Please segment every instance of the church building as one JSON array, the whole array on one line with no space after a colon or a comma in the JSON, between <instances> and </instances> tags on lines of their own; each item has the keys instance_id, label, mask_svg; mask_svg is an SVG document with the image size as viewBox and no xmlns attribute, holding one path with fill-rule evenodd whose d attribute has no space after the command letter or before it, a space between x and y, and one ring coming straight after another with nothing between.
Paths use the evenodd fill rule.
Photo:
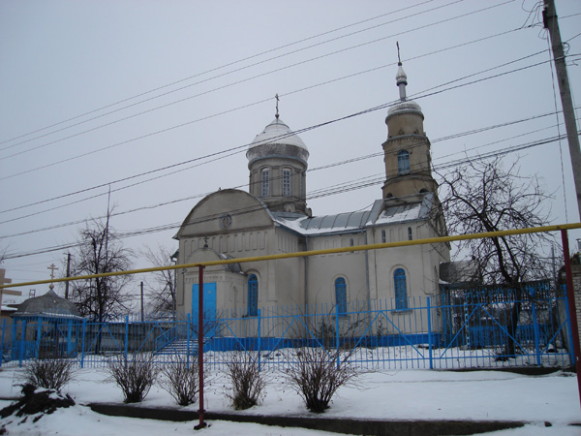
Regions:
<instances>
[{"instance_id":1,"label":"church building","mask_svg":"<svg viewBox=\"0 0 581 436\"><path fill-rule=\"evenodd\" d=\"M309 154L307 146L278 115L255 138L248 148L249 192L235 189L223 189L208 195L195 206L184 220L176 236L179 243L179 265L222 259L240 258L378 243L428 238L445 235L446 231L437 194L437 184L431 173L430 143L423 128L424 116L418 104L406 98L407 78L400 62L396 78L400 100L389 109L386 119L387 139L382 145L384 151L385 175L381 198L377 199L369 210L340 212L334 215L314 216L306 203L307 181L306 176ZM305 309L320 303L337 305L339 311L347 311L352 304L377 300L391 300L394 309L405 312L412 298L434 295L439 292L439 265L449 261L449 246L445 244L431 244L266 261L238 263L206 268L204 278L205 313L254 318L262 307L298 306ZM197 311L198 272L196 268L177 273L177 312L182 318Z\"/></svg>"}]
</instances>

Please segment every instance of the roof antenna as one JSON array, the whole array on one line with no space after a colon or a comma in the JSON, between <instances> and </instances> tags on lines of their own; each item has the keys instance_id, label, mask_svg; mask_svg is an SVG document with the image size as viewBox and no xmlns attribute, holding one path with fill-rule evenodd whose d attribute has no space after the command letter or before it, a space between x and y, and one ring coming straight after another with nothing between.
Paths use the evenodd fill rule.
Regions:
<instances>
[{"instance_id":1,"label":"roof antenna","mask_svg":"<svg viewBox=\"0 0 581 436\"><path fill-rule=\"evenodd\" d=\"M279 102L279 98L278 93L275 95L276 103L276 112L275 116L278 121L279 118L279 105L278 107Z\"/></svg>"}]
</instances>

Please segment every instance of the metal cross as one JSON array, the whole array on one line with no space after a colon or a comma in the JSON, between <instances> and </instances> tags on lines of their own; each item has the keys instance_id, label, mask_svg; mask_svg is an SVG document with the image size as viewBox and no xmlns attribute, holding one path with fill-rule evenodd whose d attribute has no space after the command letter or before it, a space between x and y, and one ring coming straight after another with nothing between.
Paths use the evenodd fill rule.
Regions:
<instances>
[{"instance_id":1,"label":"metal cross","mask_svg":"<svg viewBox=\"0 0 581 436\"><path fill-rule=\"evenodd\" d=\"M50 265L47 269L51 270L50 277L52 279L56 278L54 272L59 269L54 264L54 263Z\"/></svg>"},{"instance_id":2,"label":"metal cross","mask_svg":"<svg viewBox=\"0 0 581 436\"><path fill-rule=\"evenodd\" d=\"M397 50L398 54L398 65L402 65L400 55L400 50L399 43L400 42L396 41Z\"/></svg>"},{"instance_id":3,"label":"metal cross","mask_svg":"<svg viewBox=\"0 0 581 436\"><path fill-rule=\"evenodd\" d=\"M276 103L276 112L275 116L277 120L279 117L279 108L278 104L279 102L279 98L278 94L275 95Z\"/></svg>"}]
</instances>

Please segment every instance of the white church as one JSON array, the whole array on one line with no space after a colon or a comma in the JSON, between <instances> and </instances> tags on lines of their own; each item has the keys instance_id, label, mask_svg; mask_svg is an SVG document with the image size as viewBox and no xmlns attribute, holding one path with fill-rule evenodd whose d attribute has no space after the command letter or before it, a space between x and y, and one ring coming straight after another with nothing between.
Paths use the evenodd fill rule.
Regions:
<instances>
[{"instance_id":1,"label":"white church","mask_svg":"<svg viewBox=\"0 0 581 436\"><path fill-rule=\"evenodd\" d=\"M424 116L418 104L406 98L407 79L400 62L396 78L400 100L389 109L386 119L387 138L383 144L385 168L385 179L380 196L367 211L340 212L335 215L314 216L306 203L306 173L309 155L308 147L278 116L258 134L248 148L249 192L233 189L220 190L207 196L195 205L183 222L176 236L179 243L178 264L187 264L223 259L231 259L442 236L446 231L437 194L437 184L431 173L430 143L423 128ZM216 313L226 313L241 317L255 317L261 307L296 306L306 308L322 303L335 305L340 311L345 311L352 302L391 300L395 309L404 315L412 297L424 297L439 294L439 266L449 261L450 247L446 244L432 244L267 261L236 263L206 268L204 278L205 311L211 317ZM177 311L180 318L197 312L198 269L194 268L177 274Z\"/></svg>"}]
</instances>

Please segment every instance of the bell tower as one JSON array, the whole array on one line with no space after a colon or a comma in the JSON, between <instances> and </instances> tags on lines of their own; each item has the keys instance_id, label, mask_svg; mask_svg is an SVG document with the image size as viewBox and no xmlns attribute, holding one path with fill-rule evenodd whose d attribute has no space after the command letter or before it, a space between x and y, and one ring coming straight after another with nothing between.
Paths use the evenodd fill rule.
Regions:
<instances>
[{"instance_id":1,"label":"bell tower","mask_svg":"<svg viewBox=\"0 0 581 436\"><path fill-rule=\"evenodd\" d=\"M407 99L406 92L407 78L400 60L396 77L396 83L399 90L399 101L389 109L388 114L385 121L388 129L388 138L383 144L386 179L382 189L384 199L395 198L402 198L428 193L437 194L437 182L432 178L431 167L430 143L423 126L424 116L419 105L413 101Z\"/></svg>"}]
</instances>

